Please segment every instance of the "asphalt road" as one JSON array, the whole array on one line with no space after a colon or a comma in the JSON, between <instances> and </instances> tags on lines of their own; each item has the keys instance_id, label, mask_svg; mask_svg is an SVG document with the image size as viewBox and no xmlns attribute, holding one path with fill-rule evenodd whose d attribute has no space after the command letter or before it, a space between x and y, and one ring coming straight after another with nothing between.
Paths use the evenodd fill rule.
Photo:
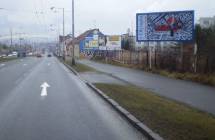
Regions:
<instances>
[{"instance_id":1,"label":"asphalt road","mask_svg":"<svg viewBox=\"0 0 215 140\"><path fill-rule=\"evenodd\" d=\"M159 95L184 103L199 109L200 110L210 113L214 115L215 115L215 88L213 87L202 85L197 83L169 78L155 74L150 73L139 70L132 69L115 66L107 64L97 63L92 61L86 60L81 60L80 63L90 66L100 71L108 74L118 78L124 81L154 92L155 93Z\"/></svg>"},{"instance_id":2,"label":"asphalt road","mask_svg":"<svg viewBox=\"0 0 215 140\"><path fill-rule=\"evenodd\" d=\"M125 120L108 104L91 90L79 79L70 72L64 65L59 62L56 58L52 57L53 58L29 58L8 62L0 65L0 139L3 140L141 140L145 138ZM42 97L41 94L42 89L40 86L46 81L50 86L47 90L47 96Z\"/></svg>"}]
</instances>

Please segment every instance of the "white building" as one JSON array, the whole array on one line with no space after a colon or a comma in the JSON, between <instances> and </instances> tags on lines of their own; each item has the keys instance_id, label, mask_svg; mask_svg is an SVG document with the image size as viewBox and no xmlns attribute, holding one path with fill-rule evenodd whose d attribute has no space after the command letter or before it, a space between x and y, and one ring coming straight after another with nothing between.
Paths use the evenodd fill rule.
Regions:
<instances>
[{"instance_id":1,"label":"white building","mask_svg":"<svg viewBox=\"0 0 215 140\"><path fill-rule=\"evenodd\" d=\"M203 17L199 19L200 26L203 28L208 28L214 25L215 25L215 16L213 17Z\"/></svg>"}]
</instances>

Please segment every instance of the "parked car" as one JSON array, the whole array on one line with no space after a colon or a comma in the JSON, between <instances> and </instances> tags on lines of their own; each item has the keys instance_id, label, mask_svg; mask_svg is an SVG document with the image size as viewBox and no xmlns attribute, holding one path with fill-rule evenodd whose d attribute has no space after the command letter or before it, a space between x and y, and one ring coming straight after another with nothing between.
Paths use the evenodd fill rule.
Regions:
<instances>
[{"instance_id":1,"label":"parked car","mask_svg":"<svg viewBox=\"0 0 215 140\"><path fill-rule=\"evenodd\" d=\"M52 57L52 55L50 54L48 54L47 57Z\"/></svg>"},{"instance_id":2,"label":"parked car","mask_svg":"<svg viewBox=\"0 0 215 140\"><path fill-rule=\"evenodd\" d=\"M33 56L33 53L31 52L27 54L29 55L27 56Z\"/></svg>"},{"instance_id":3,"label":"parked car","mask_svg":"<svg viewBox=\"0 0 215 140\"><path fill-rule=\"evenodd\" d=\"M35 55L39 58L41 58L43 56L40 54Z\"/></svg>"},{"instance_id":4,"label":"parked car","mask_svg":"<svg viewBox=\"0 0 215 140\"><path fill-rule=\"evenodd\" d=\"M18 52L14 52L16 51L12 52L13 57L14 56L18 56Z\"/></svg>"},{"instance_id":5,"label":"parked car","mask_svg":"<svg viewBox=\"0 0 215 140\"><path fill-rule=\"evenodd\" d=\"M4 54L3 53L2 58L6 58L7 56L8 55Z\"/></svg>"},{"instance_id":6,"label":"parked car","mask_svg":"<svg viewBox=\"0 0 215 140\"><path fill-rule=\"evenodd\" d=\"M13 57L15 55L11 54L8 54L8 57Z\"/></svg>"}]
</instances>

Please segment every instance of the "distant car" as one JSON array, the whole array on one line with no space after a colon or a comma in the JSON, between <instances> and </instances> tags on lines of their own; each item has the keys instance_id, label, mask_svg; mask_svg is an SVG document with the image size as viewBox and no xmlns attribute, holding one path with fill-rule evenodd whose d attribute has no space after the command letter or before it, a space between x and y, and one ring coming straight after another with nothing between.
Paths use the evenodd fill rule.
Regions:
<instances>
[{"instance_id":1,"label":"distant car","mask_svg":"<svg viewBox=\"0 0 215 140\"><path fill-rule=\"evenodd\" d=\"M7 56L8 55L4 54L3 53L2 58L6 58Z\"/></svg>"},{"instance_id":2,"label":"distant car","mask_svg":"<svg viewBox=\"0 0 215 140\"><path fill-rule=\"evenodd\" d=\"M52 55L50 54L48 54L47 57L52 57Z\"/></svg>"},{"instance_id":3,"label":"distant car","mask_svg":"<svg viewBox=\"0 0 215 140\"><path fill-rule=\"evenodd\" d=\"M18 52L14 52L16 51L12 52L13 57L14 56L18 56Z\"/></svg>"},{"instance_id":4,"label":"distant car","mask_svg":"<svg viewBox=\"0 0 215 140\"><path fill-rule=\"evenodd\" d=\"M31 52L27 54L29 56L33 56L33 53Z\"/></svg>"},{"instance_id":5,"label":"distant car","mask_svg":"<svg viewBox=\"0 0 215 140\"><path fill-rule=\"evenodd\" d=\"M11 54L8 54L8 57L13 57L15 55Z\"/></svg>"},{"instance_id":6,"label":"distant car","mask_svg":"<svg viewBox=\"0 0 215 140\"><path fill-rule=\"evenodd\" d=\"M35 55L39 58L41 58L43 56L40 54Z\"/></svg>"}]
</instances>

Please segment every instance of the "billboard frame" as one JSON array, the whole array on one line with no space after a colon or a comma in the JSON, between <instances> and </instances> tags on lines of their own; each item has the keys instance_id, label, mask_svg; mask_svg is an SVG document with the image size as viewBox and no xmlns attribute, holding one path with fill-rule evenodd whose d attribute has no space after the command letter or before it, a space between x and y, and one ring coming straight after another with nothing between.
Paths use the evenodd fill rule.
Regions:
<instances>
[{"instance_id":1,"label":"billboard frame","mask_svg":"<svg viewBox=\"0 0 215 140\"><path fill-rule=\"evenodd\" d=\"M136 13L136 41L139 42L178 42L187 43L194 42L195 40L195 11L193 10L184 10L182 11L171 11L157 12L141 13ZM192 40L174 40L168 39L170 40L148 40L150 39L146 40L139 40L138 37L138 18L140 15L144 15L157 14L172 13L179 13L181 12L191 12L193 15L193 19L192 23L193 21L192 28Z\"/></svg>"}]
</instances>

